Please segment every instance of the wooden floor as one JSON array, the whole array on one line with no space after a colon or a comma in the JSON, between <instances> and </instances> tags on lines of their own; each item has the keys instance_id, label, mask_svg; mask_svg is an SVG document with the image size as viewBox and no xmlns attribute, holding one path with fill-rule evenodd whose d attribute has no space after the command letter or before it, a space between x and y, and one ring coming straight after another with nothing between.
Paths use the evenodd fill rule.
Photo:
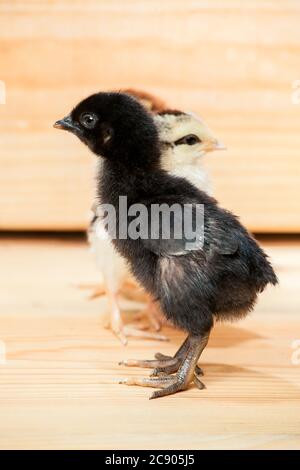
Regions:
<instances>
[{"instance_id":1,"label":"wooden floor","mask_svg":"<svg viewBox=\"0 0 300 470\"><path fill-rule=\"evenodd\" d=\"M300 363L300 346L294 340L300 340L300 240L264 242L279 274L281 285L263 294L255 311L248 319L237 324L217 325L202 360L207 389L202 391L194 388L170 397L148 401L150 389L118 385L118 379L133 374L142 374L137 370L117 366L121 358L151 358L158 349L165 353L173 353L182 339L182 333L166 329L170 342L131 340L127 347L123 347L103 326L106 299L91 301L86 300L87 293L76 288L76 284L97 281L97 274L84 241L56 237L56 239L28 239L0 238L0 258L1 262L0 337L2 348L6 346L6 363L0 366L0 449L7 449L197 449L300 449Z\"/></svg>"}]
</instances>

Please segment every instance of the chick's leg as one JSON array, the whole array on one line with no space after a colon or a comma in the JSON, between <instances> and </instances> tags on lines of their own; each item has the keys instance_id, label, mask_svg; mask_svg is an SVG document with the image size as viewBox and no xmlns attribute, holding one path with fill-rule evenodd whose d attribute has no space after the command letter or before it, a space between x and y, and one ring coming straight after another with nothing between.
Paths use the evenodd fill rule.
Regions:
<instances>
[{"instance_id":1,"label":"chick's leg","mask_svg":"<svg viewBox=\"0 0 300 470\"><path fill-rule=\"evenodd\" d=\"M134 331L150 329L156 332L160 331L162 326L163 321L159 309L158 304L151 299L144 296L144 300L147 300L147 305L142 304L139 302L132 300L125 301L134 307L130 310L139 309L137 308L140 304L140 312L133 316L133 321L128 324L127 328ZM165 336L161 335L157 335L153 336L153 333L143 334L143 337L148 337L154 339L159 339L168 340ZM122 308L126 309L126 305ZM136 334L133 336L137 336Z\"/></svg>"},{"instance_id":2,"label":"chick's leg","mask_svg":"<svg viewBox=\"0 0 300 470\"><path fill-rule=\"evenodd\" d=\"M88 297L89 300L92 300L102 296L106 294L106 292L105 287L101 284L80 284L77 286L79 289L86 290L90 290L91 292L89 296Z\"/></svg>"},{"instance_id":3,"label":"chick's leg","mask_svg":"<svg viewBox=\"0 0 300 470\"><path fill-rule=\"evenodd\" d=\"M125 360L120 362L119 365L125 365L131 367L155 368L150 376L156 376L164 374L171 374L177 372L185 358L189 347L190 339L188 336L173 357L158 353L155 354L155 360L139 360L131 359ZM196 365L195 374L199 377L203 375L201 368Z\"/></svg>"},{"instance_id":4,"label":"chick's leg","mask_svg":"<svg viewBox=\"0 0 300 470\"><path fill-rule=\"evenodd\" d=\"M160 331L161 327L162 327L163 321L162 314L160 315L159 309L157 303L150 299L145 307L138 313L134 316L134 321L139 320L146 320L147 323L156 331Z\"/></svg>"},{"instance_id":5,"label":"chick's leg","mask_svg":"<svg viewBox=\"0 0 300 470\"><path fill-rule=\"evenodd\" d=\"M119 305L117 293L113 292L114 291L107 290L110 306L110 327L113 332L122 343L122 344L126 345L127 344L127 340L126 335L124 331L124 326Z\"/></svg>"},{"instance_id":6,"label":"chick's leg","mask_svg":"<svg viewBox=\"0 0 300 470\"><path fill-rule=\"evenodd\" d=\"M190 341L186 357L179 369L176 375L176 381L168 386L154 392L150 398L151 399L157 398L176 393L183 390L186 390L191 382L193 381L199 389L205 388L204 384L202 383L197 375L195 377L195 371L199 357L206 346L208 342L209 337L209 333L199 336L194 336L190 335L189 338Z\"/></svg>"},{"instance_id":7,"label":"chick's leg","mask_svg":"<svg viewBox=\"0 0 300 470\"><path fill-rule=\"evenodd\" d=\"M114 334L118 337L122 344L126 345L128 341L127 340L128 337L134 337L148 339L163 341L168 340L165 336L155 333L140 330L124 324L122 317L118 295L117 293L109 290L107 292L109 298L111 311L110 318L110 327Z\"/></svg>"},{"instance_id":8,"label":"chick's leg","mask_svg":"<svg viewBox=\"0 0 300 470\"><path fill-rule=\"evenodd\" d=\"M127 385L138 385L157 388L161 389L153 393L150 399L156 398L172 394L187 389L192 380L200 390L205 387L198 377L202 374L197 371L197 362L208 341L210 329L200 336L189 335L181 347L177 352L174 357L170 359L167 355L164 359L160 354L159 358L153 361L126 361L124 365L136 365L144 367L155 367L160 369L164 366L164 375L143 378L139 377L135 377L124 379L120 382ZM173 371L177 371L176 375L170 375Z\"/></svg>"},{"instance_id":9,"label":"chick's leg","mask_svg":"<svg viewBox=\"0 0 300 470\"><path fill-rule=\"evenodd\" d=\"M183 344L180 347L174 356L174 357L170 356L166 356L162 354L158 353L155 355L156 359L154 360L142 360L130 359L119 362L119 365L125 365L129 367L134 367L151 368L151 369L155 368L154 371L159 370L160 373L165 371L159 369L164 369L170 367L176 367L180 362L185 356L188 346L189 342L189 338L187 337ZM177 370L179 368L179 364Z\"/></svg>"},{"instance_id":10,"label":"chick's leg","mask_svg":"<svg viewBox=\"0 0 300 470\"><path fill-rule=\"evenodd\" d=\"M132 297L134 296L128 297L124 293L124 289L121 287L120 292L122 296L119 296L119 301L123 310L141 310L145 308L145 304L142 298L136 300ZM104 284L101 283L97 284L80 284L76 286L82 290L89 290L92 292L88 296L88 300L93 300L99 297L107 295L107 290Z\"/></svg>"},{"instance_id":11,"label":"chick's leg","mask_svg":"<svg viewBox=\"0 0 300 470\"><path fill-rule=\"evenodd\" d=\"M113 315L114 317L113 322L116 327L121 326L120 321L121 315L116 313L117 309L116 304L118 304L120 309L130 311L140 310L140 312L135 315L132 322L125 327L129 336L138 337L151 339L168 340L164 335L154 335L151 333L138 333L138 330L145 330L150 328L154 331L160 331L162 325L162 321L156 309L156 305L151 300L145 307L145 296L136 296L136 301L134 295L126 296L126 291L122 285L119 294L110 294L104 284L81 284L76 287L83 290L90 290L91 292L88 296L88 300L93 300L104 295L108 295L108 297L115 296L115 298L110 300L114 310ZM126 282L126 289L135 289L134 285ZM146 319L146 322L142 322L136 323L136 320L143 320Z\"/></svg>"}]
</instances>

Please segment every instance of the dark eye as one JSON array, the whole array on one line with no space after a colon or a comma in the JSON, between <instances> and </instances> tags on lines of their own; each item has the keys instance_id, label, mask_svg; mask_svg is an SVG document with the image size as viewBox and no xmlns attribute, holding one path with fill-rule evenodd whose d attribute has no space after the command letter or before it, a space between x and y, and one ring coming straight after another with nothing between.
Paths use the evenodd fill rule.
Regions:
<instances>
[{"instance_id":1,"label":"dark eye","mask_svg":"<svg viewBox=\"0 0 300 470\"><path fill-rule=\"evenodd\" d=\"M193 134L189 134L191 135L187 135L182 138L181 138L176 141L175 140L175 145L184 145L182 144L189 145L194 145L201 142L201 139L197 138L199 137Z\"/></svg>"},{"instance_id":2,"label":"dark eye","mask_svg":"<svg viewBox=\"0 0 300 470\"><path fill-rule=\"evenodd\" d=\"M96 123L98 119L96 115L93 113L92 113L85 112L81 114L79 120L80 122L85 128L90 129L94 128Z\"/></svg>"}]
</instances>

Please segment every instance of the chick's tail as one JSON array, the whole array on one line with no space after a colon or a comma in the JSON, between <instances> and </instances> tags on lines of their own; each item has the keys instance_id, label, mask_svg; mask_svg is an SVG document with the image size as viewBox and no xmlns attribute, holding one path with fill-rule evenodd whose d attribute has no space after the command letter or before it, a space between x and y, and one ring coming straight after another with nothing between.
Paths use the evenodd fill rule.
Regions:
<instances>
[{"instance_id":1,"label":"chick's tail","mask_svg":"<svg viewBox=\"0 0 300 470\"><path fill-rule=\"evenodd\" d=\"M253 246L249 253L250 257L249 263L258 292L262 292L268 284L270 284L274 286L278 284L279 281L266 253L261 249L254 239L252 240L256 246Z\"/></svg>"},{"instance_id":2,"label":"chick's tail","mask_svg":"<svg viewBox=\"0 0 300 470\"><path fill-rule=\"evenodd\" d=\"M258 276L259 289L261 293L264 290L268 284L270 284L274 286L278 284L279 282L277 277L272 266L268 260L266 258L264 268L260 273Z\"/></svg>"}]
</instances>

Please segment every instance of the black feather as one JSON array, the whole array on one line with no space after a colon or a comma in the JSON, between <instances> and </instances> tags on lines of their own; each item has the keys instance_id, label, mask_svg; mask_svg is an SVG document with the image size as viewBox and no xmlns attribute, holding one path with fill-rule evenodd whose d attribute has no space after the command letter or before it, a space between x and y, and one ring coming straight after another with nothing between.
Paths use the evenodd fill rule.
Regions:
<instances>
[{"instance_id":1,"label":"black feather","mask_svg":"<svg viewBox=\"0 0 300 470\"><path fill-rule=\"evenodd\" d=\"M82 139L95 153L104 157L104 164L98 181L98 194L102 203L109 203L115 206L118 220L120 215L118 211L119 196L127 196L129 204L142 203L148 207L154 203L181 204L204 204L204 246L194 251L186 250L184 236L181 240L169 239L145 240L117 239L113 242L120 254L127 259L133 273L137 279L159 302L163 313L176 325L190 333L198 335L210 328L214 319L237 319L245 315L253 308L259 292L263 291L267 284L277 284L277 279L272 267L262 249L234 215L218 206L215 200L199 190L185 179L172 176L161 169L159 144L157 131L152 118L139 103L127 95L116 93L99 93L88 98L79 104L72 112L72 118L78 125L80 113L92 111L97 114L99 121L97 127L91 131L86 131ZM103 125L108 126L113 130L112 139L105 145L101 130Z\"/></svg>"}]
</instances>

